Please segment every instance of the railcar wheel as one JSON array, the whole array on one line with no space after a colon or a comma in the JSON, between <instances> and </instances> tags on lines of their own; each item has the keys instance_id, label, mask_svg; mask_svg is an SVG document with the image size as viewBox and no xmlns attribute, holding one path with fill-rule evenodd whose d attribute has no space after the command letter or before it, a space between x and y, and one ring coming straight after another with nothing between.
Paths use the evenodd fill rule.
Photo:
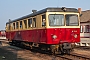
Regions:
<instances>
[{"instance_id":1,"label":"railcar wheel","mask_svg":"<svg viewBox=\"0 0 90 60\"><path fill-rule=\"evenodd\" d=\"M56 49L52 49L51 51L53 55L55 55L59 54L59 51Z\"/></svg>"},{"instance_id":2,"label":"railcar wheel","mask_svg":"<svg viewBox=\"0 0 90 60\"><path fill-rule=\"evenodd\" d=\"M53 51L53 55L57 55L57 53L58 53L56 49Z\"/></svg>"},{"instance_id":3,"label":"railcar wheel","mask_svg":"<svg viewBox=\"0 0 90 60\"><path fill-rule=\"evenodd\" d=\"M65 54L64 53L63 49L61 52L61 55Z\"/></svg>"},{"instance_id":4,"label":"railcar wheel","mask_svg":"<svg viewBox=\"0 0 90 60\"><path fill-rule=\"evenodd\" d=\"M59 45L52 45L51 44L50 49L53 55L57 55L59 52Z\"/></svg>"},{"instance_id":5,"label":"railcar wheel","mask_svg":"<svg viewBox=\"0 0 90 60\"><path fill-rule=\"evenodd\" d=\"M70 50L68 50L70 49L66 50L66 54L70 54Z\"/></svg>"}]
</instances>

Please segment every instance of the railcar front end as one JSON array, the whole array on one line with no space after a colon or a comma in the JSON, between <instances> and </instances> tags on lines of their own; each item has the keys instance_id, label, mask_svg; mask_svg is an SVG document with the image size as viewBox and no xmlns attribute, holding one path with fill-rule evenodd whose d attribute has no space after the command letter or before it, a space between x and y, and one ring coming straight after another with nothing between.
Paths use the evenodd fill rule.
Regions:
<instances>
[{"instance_id":1,"label":"railcar front end","mask_svg":"<svg viewBox=\"0 0 90 60\"><path fill-rule=\"evenodd\" d=\"M68 53L74 48L75 44L75 43L79 43L80 41L80 26L79 13L69 12L70 13L66 12L61 13L63 12L49 12L47 13L48 17L47 15L48 19L47 17L48 22L46 23L48 23L47 32L47 44L51 44L51 48L53 52L54 50L54 52L59 50L63 52Z\"/></svg>"}]
</instances>

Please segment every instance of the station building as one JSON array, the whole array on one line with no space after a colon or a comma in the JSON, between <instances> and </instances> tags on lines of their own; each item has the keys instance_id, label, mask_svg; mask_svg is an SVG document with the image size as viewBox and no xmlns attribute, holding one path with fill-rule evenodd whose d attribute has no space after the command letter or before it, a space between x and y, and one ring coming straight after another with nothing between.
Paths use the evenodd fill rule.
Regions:
<instances>
[{"instance_id":1,"label":"station building","mask_svg":"<svg viewBox=\"0 0 90 60\"><path fill-rule=\"evenodd\" d=\"M81 20L80 23L81 24L80 27L80 38L81 42L79 43L81 47L82 46L90 46L90 10L85 10L87 11L82 11L82 15L80 19Z\"/></svg>"}]
</instances>

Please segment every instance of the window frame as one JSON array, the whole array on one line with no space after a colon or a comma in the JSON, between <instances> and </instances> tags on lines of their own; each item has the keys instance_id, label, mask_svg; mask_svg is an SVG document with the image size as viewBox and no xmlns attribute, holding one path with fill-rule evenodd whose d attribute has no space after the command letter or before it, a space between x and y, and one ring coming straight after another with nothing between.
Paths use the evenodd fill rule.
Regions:
<instances>
[{"instance_id":1,"label":"window frame","mask_svg":"<svg viewBox=\"0 0 90 60\"><path fill-rule=\"evenodd\" d=\"M32 23L33 28L36 28L37 27L36 23L37 25L36 18L35 16L33 19L32 17L33 21L33 25ZM34 21L35 18L35 23Z\"/></svg>"},{"instance_id":2,"label":"window frame","mask_svg":"<svg viewBox=\"0 0 90 60\"><path fill-rule=\"evenodd\" d=\"M23 21L22 20L18 21L20 22L19 24L19 28L22 29L23 29ZM22 23L22 28L21 26L21 21Z\"/></svg>"},{"instance_id":3,"label":"window frame","mask_svg":"<svg viewBox=\"0 0 90 60\"><path fill-rule=\"evenodd\" d=\"M30 18L28 19L28 28L32 28L32 25L33 25L33 18ZM30 21L30 20L32 20ZM31 23L30 22L31 22Z\"/></svg>"},{"instance_id":4,"label":"window frame","mask_svg":"<svg viewBox=\"0 0 90 60\"><path fill-rule=\"evenodd\" d=\"M24 29L27 29L27 19L24 19L23 21L24 25ZM26 20L26 24L25 22Z\"/></svg>"},{"instance_id":5,"label":"window frame","mask_svg":"<svg viewBox=\"0 0 90 60\"><path fill-rule=\"evenodd\" d=\"M16 21L16 29L19 29L19 23L20 22ZM17 25L17 23L18 23L18 24Z\"/></svg>"},{"instance_id":6,"label":"window frame","mask_svg":"<svg viewBox=\"0 0 90 60\"><path fill-rule=\"evenodd\" d=\"M8 31L10 27L9 28L9 24L6 24L6 30Z\"/></svg>"},{"instance_id":7,"label":"window frame","mask_svg":"<svg viewBox=\"0 0 90 60\"><path fill-rule=\"evenodd\" d=\"M46 14L42 14L41 17L41 23L42 27L45 27L46 25ZM45 21L43 23L43 19L45 19ZM42 24L45 23L45 25Z\"/></svg>"},{"instance_id":8,"label":"window frame","mask_svg":"<svg viewBox=\"0 0 90 60\"><path fill-rule=\"evenodd\" d=\"M66 26L79 26L79 18L77 14L65 14L65 20ZM77 19L78 25L69 25L70 23L67 25L66 15L70 15L77 16Z\"/></svg>"},{"instance_id":9,"label":"window frame","mask_svg":"<svg viewBox=\"0 0 90 60\"><path fill-rule=\"evenodd\" d=\"M49 14L48 17L49 26L51 27L54 26L65 26L65 19L65 14ZM64 23L63 25L50 25L49 15L63 15L63 21L64 19L63 23Z\"/></svg>"}]
</instances>

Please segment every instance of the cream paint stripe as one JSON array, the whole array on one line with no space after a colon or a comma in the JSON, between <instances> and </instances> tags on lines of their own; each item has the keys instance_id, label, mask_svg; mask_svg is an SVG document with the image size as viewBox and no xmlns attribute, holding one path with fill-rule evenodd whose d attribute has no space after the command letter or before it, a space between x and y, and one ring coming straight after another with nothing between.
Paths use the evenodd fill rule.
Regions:
<instances>
[{"instance_id":1,"label":"cream paint stripe","mask_svg":"<svg viewBox=\"0 0 90 60\"><path fill-rule=\"evenodd\" d=\"M65 14L63 15L68 14L74 14L79 15L79 13L71 12L47 12L47 14Z\"/></svg>"},{"instance_id":2,"label":"cream paint stripe","mask_svg":"<svg viewBox=\"0 0 90 60\"><path fill-rule=\"evenodd\" d=\"M67 26L64 26L60 27L49 27L45 28L47 27L39 28L38 29L44 29L55 28L81 28L78 26L72 26L74 27L70 26L66 27ZM20 31L31 30L38 30L36 29L38 28L34 28L30 29L26 29L14 30L11 31ZM8 32L12 32L10 31L5 31Z\"/></svg>"},{"instance_id":3,"label":"cream paint stripe","mask_svg":"<svg viewBox=\"0 0 90 60\"><path fill-rule=\"evenodd\" d=\"M80 28L80 26L60 26L58 27L46 27L49 28Z\"/></svg>"}]
</instances>

